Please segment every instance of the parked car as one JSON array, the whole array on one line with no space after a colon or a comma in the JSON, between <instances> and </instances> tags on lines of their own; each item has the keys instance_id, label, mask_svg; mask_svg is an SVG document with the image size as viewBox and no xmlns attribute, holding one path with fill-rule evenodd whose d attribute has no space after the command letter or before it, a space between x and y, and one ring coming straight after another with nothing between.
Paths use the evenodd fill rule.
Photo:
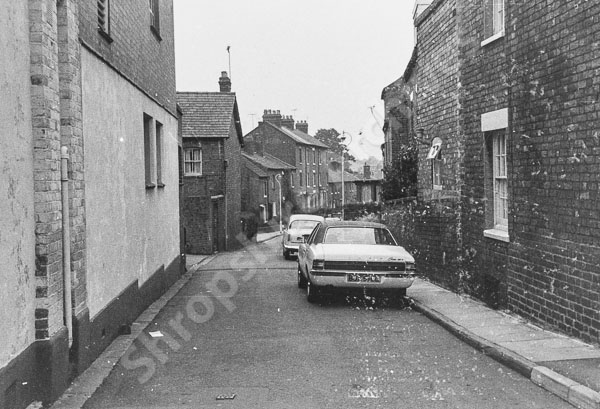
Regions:
<instances>
[{"instance_id":1,"label":"parked car","mask_svg":"<svg viewBox=\"0 0 600 409\"><path fill-rule=\"evenodd\" d=\"M298 287L307 289L307 300L312 303L318 301L323 293L337 288L346 289L378 289L391 291L402 297L406 295L406 289L413 284L416 272L414 259L395 239L385 225L377 223L350 221L325 221L318 224L299 247L298 258Z\"/></svg>"},{"instance_id":2,"label":"parked car","mask_svg":"<svg viewBox=\"0 0 600 409\"><path fill-rule=\"evenodd\" d=\"M282 250L284 258L288 261L293 256L297 255L298 249L300 244L303 240L303 236L311 233L315 226L319 223L324 221L324 218L320 216L308 214L296 214L291 216L283 234L282 241Z\"/></svg>"}]
</instances>

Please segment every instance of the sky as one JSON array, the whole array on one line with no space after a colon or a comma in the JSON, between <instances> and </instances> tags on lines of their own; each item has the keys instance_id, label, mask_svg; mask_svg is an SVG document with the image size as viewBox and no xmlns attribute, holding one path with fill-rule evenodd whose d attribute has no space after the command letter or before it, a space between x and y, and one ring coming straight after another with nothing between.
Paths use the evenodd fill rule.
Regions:
<instances>
[{"instance_id":1,"label":"sky","mask_svg":"<svg viewBox=\"0 0 600 409\"><path fill-rule=\"evenodd\" d=\"M383 103L380 98L382 89L402 75L409 61L414 44L413 14L414 0L305 0L301 1L275 0L174 0L176 77L178 91L219 91L218 80L222 71L230 72L232 91L236 93L244 135L255 128L265 109L280 110L282 115L292 115L295 120L307 120L311 136L319 129L333 128L350 135L349 149L359 160L372 156L381 157L380 145L383 141Z\"/></svg>"}]
</instances>

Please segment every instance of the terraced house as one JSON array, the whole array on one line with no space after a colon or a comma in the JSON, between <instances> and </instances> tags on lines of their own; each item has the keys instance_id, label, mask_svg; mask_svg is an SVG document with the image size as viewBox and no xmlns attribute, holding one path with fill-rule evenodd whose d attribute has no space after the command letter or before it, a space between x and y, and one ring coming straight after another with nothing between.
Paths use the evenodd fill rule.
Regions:
<instances>
[{"instance_id":1,"label":"terraced house","mask_svg":"<svg viewBox=\"0 0 600 409\"><path fill-rule=\"evenodd\" d=\"M51 402L63 391L74 376L88 367L91 361L181 274L178 202L178 150L174 63L173 10L171 0L145 2L32 0L23 2L8 2L0 16L0 53L11 58L0 58L0 77L5 101L0 120L0 155L6 164L0 184L0 249L4 267L0 273L3 307L0 311L0 330L3 335L0 350L0 408L24 408L34 401Z\"/></svg>"},{"instance_id":2,"label":"terraced house","mask_svg":"<svg viewBox=\"0 0 600 409\"><path fill-rule=\"evenodd\" d=\"M290 174L290 184L293 194L289 199L291 208L304 211L313 211L327 206L328 198L327 145L308 134L308 125L305 120L296 122L291 116L282 116L279 110L264 110L263 121L259 122L258 126L244 137L252 150L258 144L261 151L281 160L297 169Z\"/></svg>"},{"instance_id":3,"label":"terraced house","mask_svg":"<svg viewBox=\"0 0 600 409\"><path fill-rule=\"evenodd\" d=\"M473 294L494 306L510 309L541 325L597 344L600 340L600 247L600 217L598 199L600 153L598 133L600 51L598 47L600 4L593 2L549 2L538 0L523 2L495 1L474 2L457 0L436 0L417 10L414 21L417 35L415 68L400 88L406 89L403 99L410 102L410 93L414 93L416 102L404 116L414 122L414 131L407 135L419 145L418 197L396 207L389 221L407 242L412 242L420 265L435 280L455 289Z\"/></svg>"}]
</instances>

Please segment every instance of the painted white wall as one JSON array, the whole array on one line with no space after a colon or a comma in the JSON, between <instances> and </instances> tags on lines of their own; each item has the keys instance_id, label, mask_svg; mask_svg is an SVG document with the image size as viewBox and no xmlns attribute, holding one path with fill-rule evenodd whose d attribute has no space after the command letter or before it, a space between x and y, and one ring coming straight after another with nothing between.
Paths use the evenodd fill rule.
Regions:
<instances>
[{"instance_id":1,"label":"painted white wall","mask_svg":"<svg viewBox=\"0 0 600 409\"><path fill-rule=\"evenodd\" d=\"M27 2L6 2L0 15L0 83L2 103L0 111L0 240L0 295L2 302L0 309L0 368L3 367L33 342L35 337L34 320L35 296L35 257L33 173L33 148L31 120L29 27Z\"/></svg>"},{"instance_id":2,"label":"painted white wall","mask_svg":"<svg viewBox=\"0 0 600 409\"><path fill-rule=\"evenodd\" d=\"M87 50L82 47L83 124L85 165L86 237L86 253L88 304L92 318L134 281L139 280L140 287L162 265L167 267L179 254L178 165L177 122L175 118ZM166 187L146 190L145 185L143 116L145 112L163 124L163 180Z\"/></svg>"}]
</instances>

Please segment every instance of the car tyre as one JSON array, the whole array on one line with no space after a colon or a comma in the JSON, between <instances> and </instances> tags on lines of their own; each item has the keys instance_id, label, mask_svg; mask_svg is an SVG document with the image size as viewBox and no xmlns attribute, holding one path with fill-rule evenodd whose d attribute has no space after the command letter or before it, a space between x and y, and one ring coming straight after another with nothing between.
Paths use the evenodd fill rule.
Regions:
<instances>
[{"instance_id":1,"label":"car tyre","mask_svg":"<svg viewBox=\"0 0 600 409\"><path fill-rule=\"evenodd\" d=\"M307 288L307 281L305 277L303 275L300 268L300 265L298 264L297 272L298 278L298 288L303 289Z\"/></svg>"},{"instance_id":2,"label":"car tyre","mask_svg":"<svg viewBox=\"0 0 600 409\"><path fill-rule=\"evenodd\" d=\"M321 296L320 294L320 290L316 285L312 284L310 280L308 280L307 283L307 301L310 303L316 303L320 300Z\"/></svg>"},{"instance_id":3,"label":"car tyre","mask_svg":"<svg viewBox=\"0 0 600 409\"><path fill-rule=\"evenodd\" d=\"M289 251L285 250L283 252L283 256L285 260L290 260L290 256Z\"/></svg>"}]
</instances>

